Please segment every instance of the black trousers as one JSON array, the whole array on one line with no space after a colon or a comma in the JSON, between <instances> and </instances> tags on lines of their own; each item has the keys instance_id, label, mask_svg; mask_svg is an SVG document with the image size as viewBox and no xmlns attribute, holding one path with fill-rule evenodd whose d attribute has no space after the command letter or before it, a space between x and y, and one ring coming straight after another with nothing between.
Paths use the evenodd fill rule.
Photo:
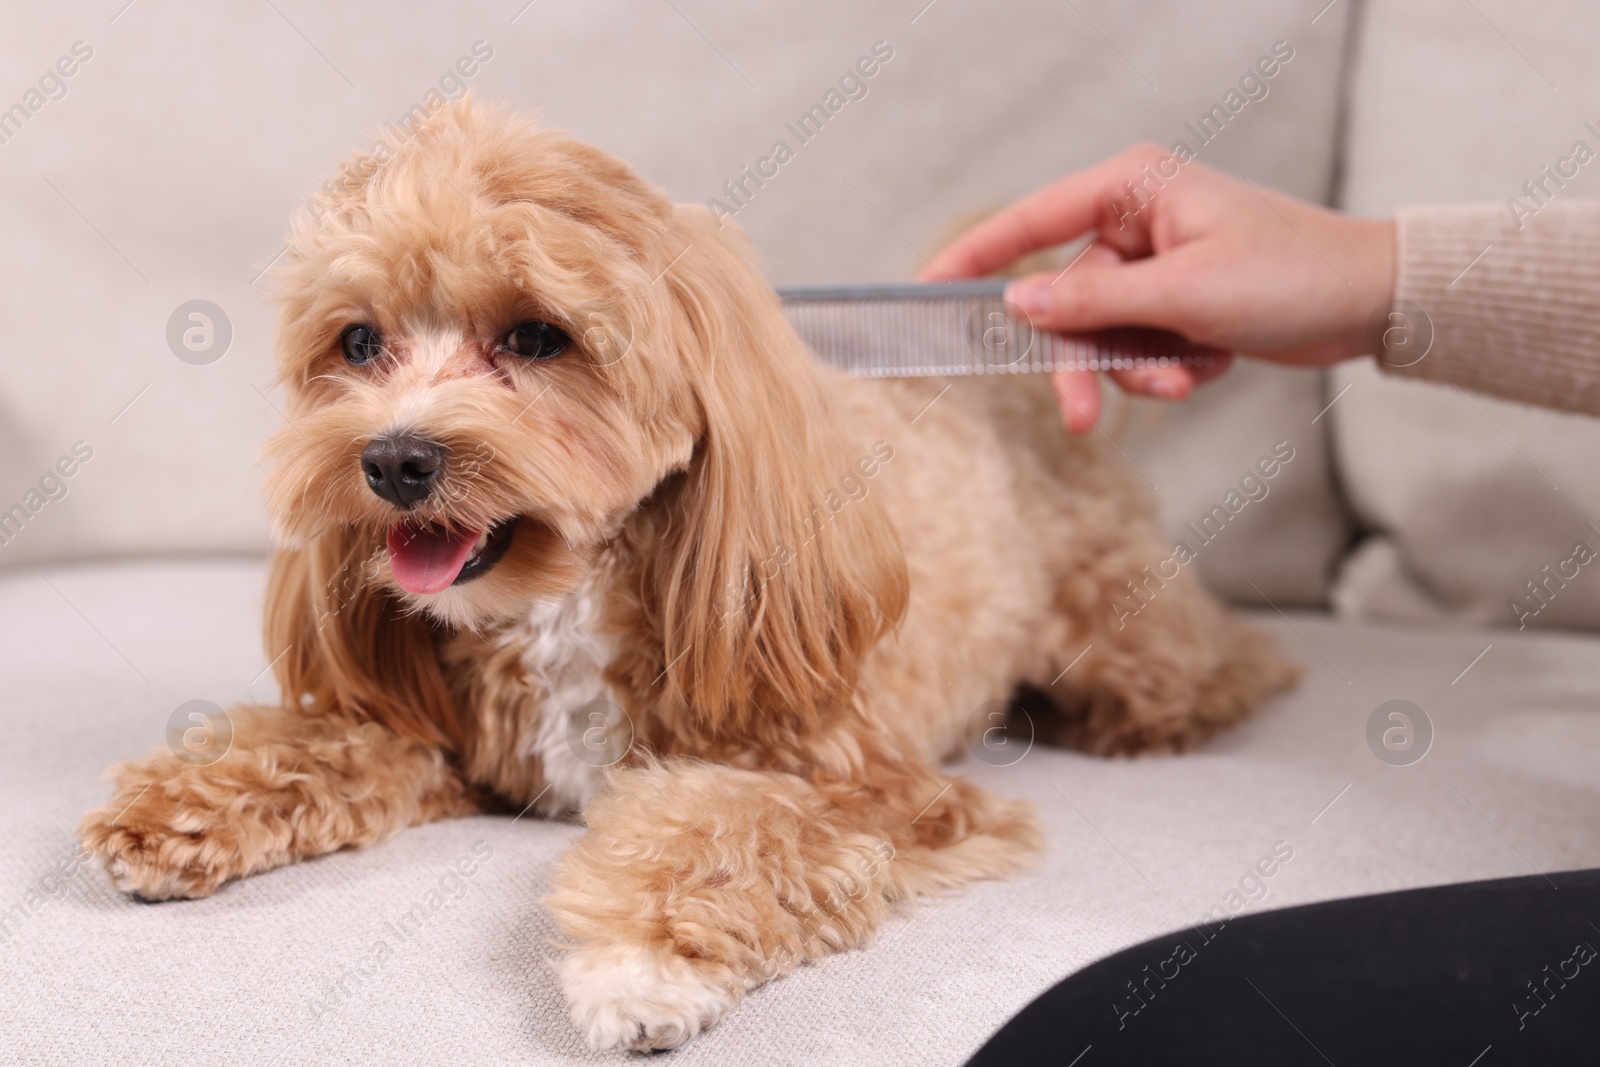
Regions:
<instances>
[{"instance_id":1,"label":"black trousers","mask_svg":"<svg viewBox=\"0 0 1600 1067\"><path fill-rule=\"evenodd\" d=\"M1061 981L1008 1022L969 1063L969 1067L1047 1064L1057 1067L1189 1064L1364 1067L1386 1064L1470 1066L1600 1064L1600 869L1413 890L1272 911L1179 931L1118 953Z\"/></svg>"}]
</instances>

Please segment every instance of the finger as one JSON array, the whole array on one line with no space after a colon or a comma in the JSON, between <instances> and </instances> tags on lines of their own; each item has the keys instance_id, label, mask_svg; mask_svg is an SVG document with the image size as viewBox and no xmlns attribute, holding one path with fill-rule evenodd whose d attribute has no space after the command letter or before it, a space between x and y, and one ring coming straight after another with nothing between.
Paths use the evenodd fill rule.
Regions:
<instances>
[{"instance_id":1,"label":"finger","mask_svg":"<svg viewBox=\"0 0 1600 1067\"><path fill-rule=\"evenodd\" d=\"M1041 274L1028 276L1011 283L1005 291L1005 301L1015 307L1033 327L1061 332L1081 332L1119 326L1148 326L1173 329L1182 310L1182 295L1174 286L1182 266L1174 268L1174 260L1182 257L1181 250L1166 255L1123 262L1097 262L1081 270L1082 263L1057 275Z\"/></svg>"},{"instance_id":2,"label":"finger","mask_svg":"<svg viewBox=\"0 0 1600 1067\"><path fill-rule=\"evenodd\" d=\"M1189 369L1178 366L1161 367L1153 366L1112 371L1110 375L1117 385L1130 394L1171 401L1187 399L1198 383Z\"/></svg>"},{"instance_id":3,"label":"finger","mask_svg":"<svg viewBox=\"0 0 1600 1067\"><path fill-rule=\"evenodd\" d=\"M1151 366L1111 371L1109 377L1128 394L1166 400L1183 400L1194 390L1195 380L1186 368ZM1122 264L1127 257L1117 248L1099 237L1079 262L1089 271ZM1062 281L1060 276L1054 282Z\"/></svg>"},{"instance_id":4,"label":"finger","mask_svg":"<svg viewBox=\"0 0 1600 1067\"><path fill-rule=\"evenodd\" d=\"M1136 368L1111 372L1111 377L1124 391L1131 394L1165 400L1182 400L1188 398L1198 387L1223 375L1232 366L1233 354L1224 352L1208 362L1186 367L1158 367Z\"/></svg>"},{"instance_id":5,"label":"finger","mask_svg":"<svg viewBox=\"0 0 1600 1067\"><path fill-rule=\"evenodd\" d=\"M1139 258L1151 255L1153 251L1151 235L1146 227L1138 224L1125 213L1114 218L1106 218L1097 230L1097 240L1114 248L1124 260Z\"/></svg>"},{"instance_id":6,"label":"finger","mask_svg":"<svg viewBox=\"0 0 1600 1067\"><path fill-rule=\"evenodd\" d=\"M1122 264L1125 258L1117 249L1097 238L1070 260L1064 269L1052 277L1052 284L1057 284L1073 272L1084 272Z\"/></svg>"},{"instance_id":7,"label":"finger","mask_svg":"<svg viewBox=\"0 0 1600 1067\"><path fill-rule=\"evenodd\" d=\"M1069 431L1075 434L1084 434L1093 429L1099 418L1101 405L1099 375L1090 371L1064 370L1055 372L1052 376L1052 383L1061 411L1063 423Z\"/></svg>"},{"instance_id":8,"label":"finger","mask_svg":"<svg viewBox=\"0 0 1600 1067\"><path fill-rule=\"evenodd\" d=\"M1156 149L1143 145L1066 176L1028 195L986 219L941 251L919 276L926 280L947 280L982 276L1032 251L1070 241L1097 226L1125 175L1136 173L1138 165Z\"/></svg>"}]
</instances>

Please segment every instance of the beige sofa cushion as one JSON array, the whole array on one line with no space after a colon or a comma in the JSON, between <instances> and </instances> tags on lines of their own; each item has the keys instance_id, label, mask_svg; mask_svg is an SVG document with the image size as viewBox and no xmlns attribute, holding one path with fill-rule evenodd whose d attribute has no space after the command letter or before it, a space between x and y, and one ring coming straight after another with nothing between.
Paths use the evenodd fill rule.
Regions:
<instances>
[{"instance_id":1,"label":"beige sofa cushion","mask_svg":"<svg viewBox=\"0 0 1600 1067\"><path fill-rule=\"evenodd\" d=\"M1345 4L1316 22L1274 0L1237 0L1203 9L1173 0L1128 7L1110 2L918 5L830 0L808 5L569 4L441 5L409 1L380 5L130 6L113 20L86 20L69 5L27 5L12 14L0 55L17 98L82 41L62 98L43 101L2 146L9 196L0 275L8 357L0 362L0 512L22 500L80 440L94 455L0 547L0 566L74 557L203 550L262 551L268 542L253 454L279 419L271 365L271 319L259 274L280 252L288 214L348 150L434 94L472 92L527 108L623 156L680 200L707 201L787 139L795 153L737 212L777 282L906 277L954 219L1005 200L1142 136L1171 141L1227 94L1277 39L1291 40L1296 55L1202 152L1201 159L1314 198L1328 191ZM1305 382L1253 383L1241 375L1169 422L1173 432L1125 447L1153 469L1174 517L1193 514L1279 431L1228 435L1244 390L1270 409L1313 414L1319 404ZM1316 601L1341 540L1321 449L1310 440L1287 476L1317 522L1257 578L1293 602ZM226 355L206 366L181 361L168 344L169 319L194 299L219 305L232 328ZM1264 529L1243 529L1201 566L1222 581L1267 543ZM817 103L839 108L803 145L788 127ZM183 311L171 329L201 343L206 325Z\"/></svg>"},{"instance_id":2,"label":"beige sofa cushion","mask_svg":"<svg viewBox=\"0 0 1600 1067\"><path fill-rule=\"evenodd\" d=\"M1330 413L1341 479L1358 517L1373 533L1344 566L1334 599L1342 612L1367 618L1467 620L1501 626L1600 627L1600 584L1578 560L1580 543L1600 552L1600 532L1588 524L1600 515L1600 421L1550 412L1439 386L1381 377L1371 365L1351 365L1337 372L1335 388L1347 390ZM1600 77L1590 58L1600 43L1600 8L1573 0L1542 4L1463 5L1443 0L1377 0L1367 5L1353 90L1345 203L1354 212L1380 215L1407 204L1510 199L1581 140L1600 151L1600 138L1587 128ZM1600 175L1590 166L1557 195L1563 198L1600 196Z\"/></svg>"},{"instance_id":3,"label":"beige sofa cushion","mask_svg":"<svg viewBox=\"0 0 1600 1067\"><path fill-rule=\"evenodd\" d=\"M634 1057L590 1055L568 1018L548 959L557 932L537 901L577 827L528 818L476 817L407 830L385 843L248 878L203 901L142 905L116 894L102 873L74 860L76 821L110 794L102 769L162 745L170 714L186 700L271 700L272 682L255 634L265 569L258 565L160 562L49 570L0 578L0 617L29 620L0 643L7 698L0 706L0 954L0 1062L33 1064L639 1063ZM1038 867L1006 881L983 883L888 923L868 950L830 958L758 991L670 1064L959 1065L1009 1016L1060 977L1141 940L1194 923L1215 906L1233 914L1362 893L1600 864L1600 825L1594 818L1593 754L1600 745L1600 677L1592 670L1600 639L1577 635L1507 634L1452 687L1488 641L1479 631L1413 631L1296 614L1292 626L1268 611L1262 622L1309 668L1303 686L1196 753L1170 758L1108 760L1037 747L1008 768L967 760L954 768L996 792L1036 803L1048 845ZM1382 763L1364 740L1375 708L1396 696L1418 703L1434 724L1432 749L1409 767ZM402 943L388 926L442 883L450 901ZM1295 851L1269 880L1247 876L1278 841ZM446 880L454 864L486 845L493 854L469 879Z\"/></svg>"}]
</instances>

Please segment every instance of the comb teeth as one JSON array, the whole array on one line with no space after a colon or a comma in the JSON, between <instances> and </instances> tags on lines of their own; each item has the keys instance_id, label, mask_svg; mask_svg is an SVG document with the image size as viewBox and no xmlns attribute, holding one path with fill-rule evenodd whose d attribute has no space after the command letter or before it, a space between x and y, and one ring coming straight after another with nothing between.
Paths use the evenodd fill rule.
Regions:
<instances>
[{"instance_id":1,"label":"comb teeth","mask_svg":"<svg viewBox=\"0 0 1600 1067\"><path fill-rule=\"evenodd\" d=\"M778 290L792 325L810 348L825 362L863 377L925 377L1048 372L1069 369L1101 371L1156 366L1205 367L1222 354L1165 331L1129 327L1071 336L1036 329L1013 315L1003 300L1005 280L943 284L873 285L794 287Z\"/></svg>"}]
</instances>

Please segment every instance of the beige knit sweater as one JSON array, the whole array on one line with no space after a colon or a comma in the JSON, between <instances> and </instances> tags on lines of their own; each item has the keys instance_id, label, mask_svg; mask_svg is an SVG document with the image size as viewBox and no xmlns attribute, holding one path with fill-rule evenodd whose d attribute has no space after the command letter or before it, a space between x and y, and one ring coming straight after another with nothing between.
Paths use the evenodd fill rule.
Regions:
<instances>
[{"instance_id":1,"label":"beige knit sweater","mask_svg":"<svg viewBox=\"0 0 1600 1067\"><path fill-rule=\"evenodd\" d=\"M1435 380L1548 407L1600 414L1600 201L1551 202L1519 223L1503 203L1407 209L1397 215L1397 272L1394 299L1419 305L1431 322L1434 337L1425 357L1407 367L1396 367L1378 359L1384 370L1403 376Z\"/></svg>"}]
</instances>

